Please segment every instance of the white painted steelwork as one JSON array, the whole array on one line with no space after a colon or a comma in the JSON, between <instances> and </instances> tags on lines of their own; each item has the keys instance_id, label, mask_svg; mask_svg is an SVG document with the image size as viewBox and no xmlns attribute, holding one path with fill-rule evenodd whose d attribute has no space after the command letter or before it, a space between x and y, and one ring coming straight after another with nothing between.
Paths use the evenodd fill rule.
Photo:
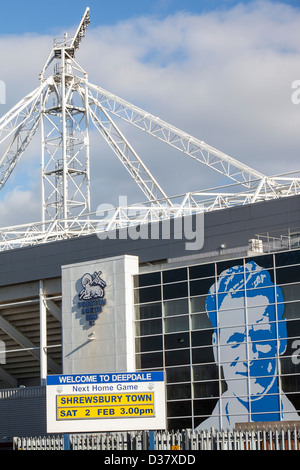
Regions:
<instances>
[{"instance_id":1,"label":"white painted steelwork","mask_svg":"<svg viewBox=\"0 0 300 470\"><path fill-rule=\"evenodd\" d=\"M64 37L62 41L55 40L53 47L40 75L40 86L22 100L0 119L0 146L6 145L0 159L0 191L31 141L39 125L41 129L41 182L42 206L40 222L14 227L0 228L0 250L95 233L114 227L122 227L124 223L124 208L114 208L111 218L105 225L90 213L90 164L89 127L92 122L100 134L104 138L146 197L149 210L143 219L130 217L124 224L148 223L154 218L164 220L188 214L214 210L241 204L247 204L300 194L300 177L295 175L285 175L269 177L162 120L96 85L90 83L87 74L74 59L90 20L89 8L87 8L73 38ZM197 192L191 192L181 196L169 197L156 180L114 121L113 117L123 120L230 179L232 186ZM54 73L48 74L50 65L54 65ZM125 212L132 212L132 207L127 207Z\"/></svg>"}]
</instances>

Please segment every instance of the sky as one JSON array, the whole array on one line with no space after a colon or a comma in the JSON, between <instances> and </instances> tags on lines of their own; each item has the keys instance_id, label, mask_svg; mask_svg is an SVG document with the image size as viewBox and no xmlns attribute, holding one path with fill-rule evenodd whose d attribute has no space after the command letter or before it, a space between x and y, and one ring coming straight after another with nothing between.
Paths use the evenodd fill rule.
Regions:
<instances>
[{"instance_id":1,"label":"sky","mask_svg":"<svg viewBox=\"0 0 300 470\"><path fill-rule=\"evenodd\" d=\"M53 0L47 4L47 10L37 1L13 1L1 2L0 31L0 80L6 84L6 102L0 105L0 116L4 116L14 104L39 85L38 76L52 48L53 38L62 36L66 31L71 38L87 5L90 9L91 22L75 59L88 73L90 82L100 86L267 175L299 170L300 131L300 105L293 100L293 83L300 79L300 0L257 0L253 1L219 0L156 0L147 2L114 0L107 2L92 0L88 2L77 0L70 2ZM212 170L163 144L146 138L129 126L126 136L169 196L231 183ZM36 221L41 219L40 176L40 142L36 137L24 154L0 195L0 227ZM92 211L103 203L118 204L119 196L127 196L129 202L143 202L144 197L121 164L95 130L91 130Z\"/></svg>"}]
</instances>

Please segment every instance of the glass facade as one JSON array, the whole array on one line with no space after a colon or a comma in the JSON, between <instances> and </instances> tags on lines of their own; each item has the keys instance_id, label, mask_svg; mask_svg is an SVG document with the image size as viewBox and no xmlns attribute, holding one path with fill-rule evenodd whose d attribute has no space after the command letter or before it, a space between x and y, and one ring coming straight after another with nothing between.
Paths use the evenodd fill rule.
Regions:
<instances>
[{"instance_id":1,"label":"glass facade","mask_svg":"<svg viewBox=\"0 0 300 470\"><path fill-rule=\"evenodd\" d=\"M237 423L246 422L293 420L300 418L300 250L296 250L253 257L140 274L134 278L136 363L137 370L165 370L168 425L168 429L199 428L234 428Z\"/></svg>"}]
</instances>

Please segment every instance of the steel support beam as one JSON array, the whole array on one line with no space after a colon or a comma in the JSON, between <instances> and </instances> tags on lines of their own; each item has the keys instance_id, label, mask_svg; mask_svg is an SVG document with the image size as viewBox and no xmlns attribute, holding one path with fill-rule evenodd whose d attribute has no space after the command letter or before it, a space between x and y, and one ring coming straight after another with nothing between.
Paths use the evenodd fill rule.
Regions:
<instances>
[{"instance_id":1,"label":"steel support beam","mask_svg":"<svg viewBox=\"0 0 300 470\"><path fill-rule=\"evenodd\" d=\"M18 383L16 379L9 374L1 367L0 368L0 379L4 381L9 387L14 388L18 387Z\"/></svg>"},{"instance_id":2,"label":"steel support beam","mask_svg":"<svg viewBox=\"0 0 300 470\"><path fill-rule=\"evenodd\" d=\"M44 299L44 284L42 280L40 280L39 285L39 295L40 317L40 373L41 385L46 385L47 369L47 361L48 363L47 354L47 314L46 305Z\"/></svg>"},{"instance_id":3,"label":"steel support beam","mask_svg":"<svg viewBox=\"0 0 300 470\"><path fill-rule=\"evenodd\" d=\"M15 341L24 348L27 349L28 353L32 355L36 359L40 362L40 355L37 347L27 338L10 323L0 315L0 328ZM48 367L55 373L60 373L61 369L59 365L54 362L51 358L48 358Z\"/></svg>"},{"instance_id":4,"label":"steel support beam","mask_svg":"<svg viewBox=\"0 0 300 470\"><path fill-rule=\"evenodd\" d=\"M56 319L60 322L62 321L62 317L61 310L55 303L55 302L49 299L44 298L44 304L45 304L47 309L55 319Z\"/></svg>"}]
</instances>

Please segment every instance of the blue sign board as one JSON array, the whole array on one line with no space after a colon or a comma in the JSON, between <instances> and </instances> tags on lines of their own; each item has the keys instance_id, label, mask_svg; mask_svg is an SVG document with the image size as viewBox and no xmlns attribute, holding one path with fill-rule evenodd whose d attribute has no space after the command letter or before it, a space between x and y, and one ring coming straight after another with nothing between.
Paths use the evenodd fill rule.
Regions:
<instances>
[{"instance_id":1,"label":"blue sign board","mask_svg":"<svg viewBox=\"0 0 300 470\"><path fill-rule=\"evenodd\" d=\"M51 375L47 376L47 385L61 385L84 384L100 384L122 382L155 382L164 380L164 372L160 371L156 371L154 372L144 372L124 373L102 374L87 374L65 375Z\"/></svg>"}]
</instances>

